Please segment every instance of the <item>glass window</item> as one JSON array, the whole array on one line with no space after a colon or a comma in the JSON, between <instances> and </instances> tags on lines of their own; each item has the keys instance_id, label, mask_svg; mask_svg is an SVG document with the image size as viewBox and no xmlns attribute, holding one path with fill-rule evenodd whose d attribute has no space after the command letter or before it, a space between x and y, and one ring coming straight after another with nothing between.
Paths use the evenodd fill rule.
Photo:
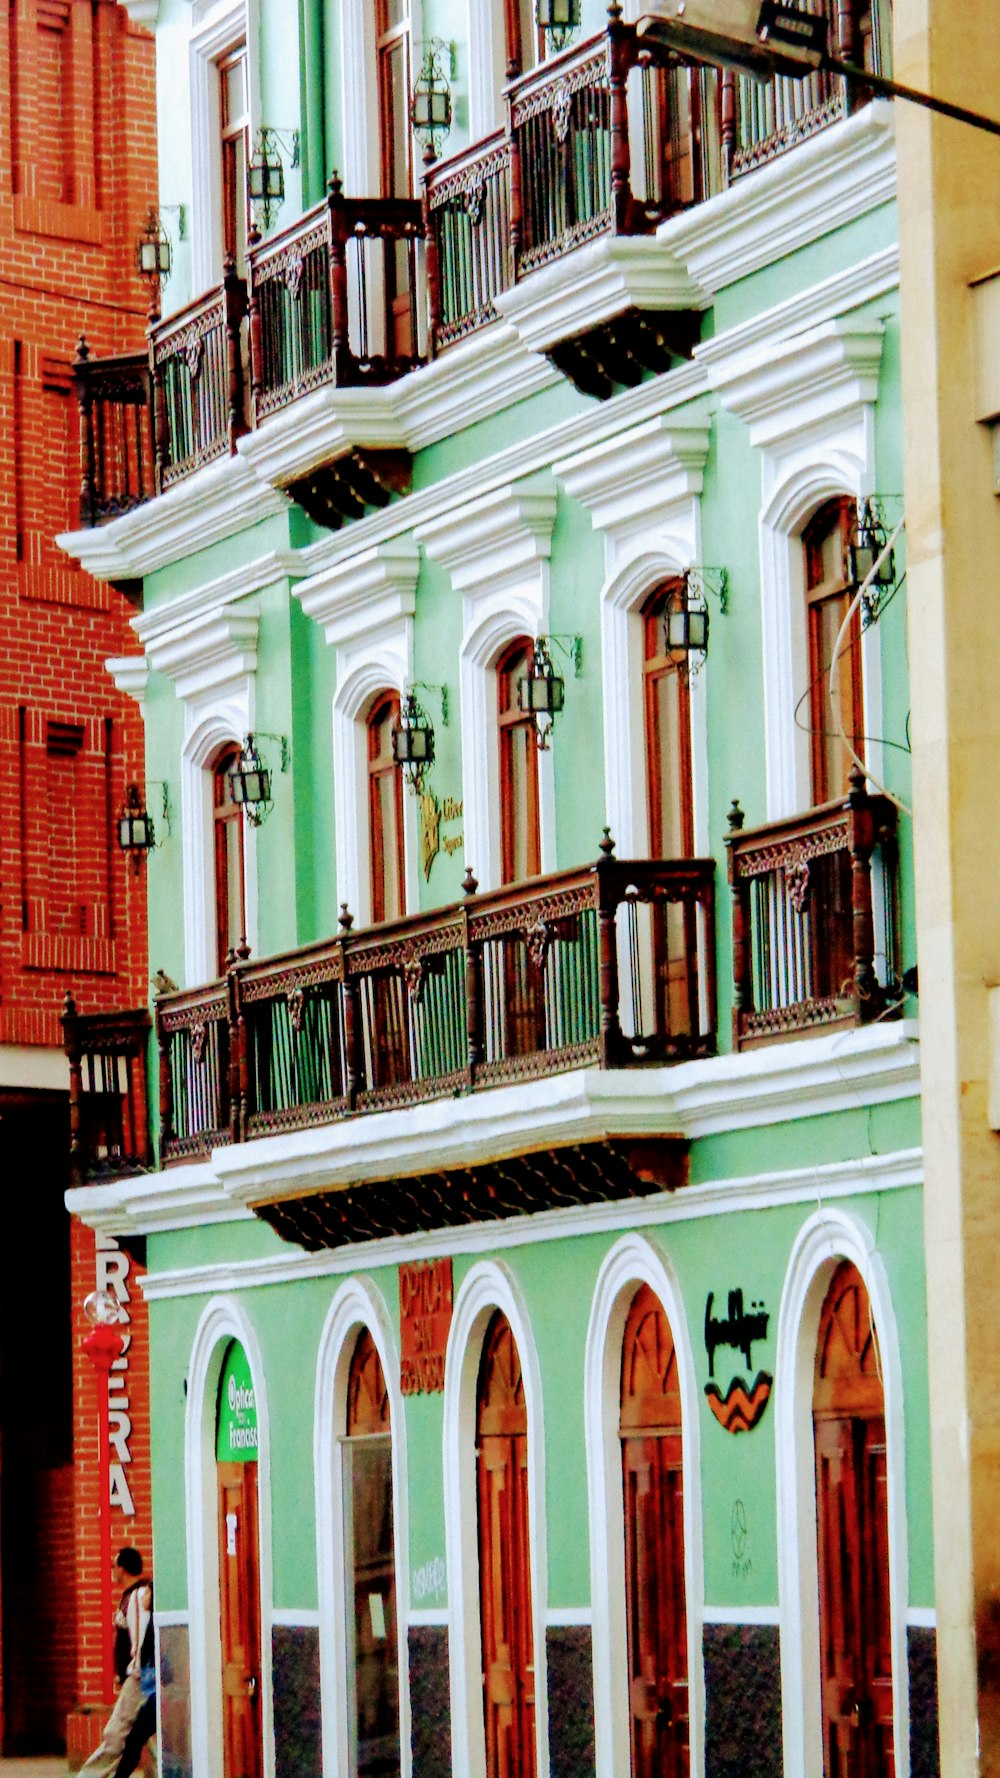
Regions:
<instances>
[{"instance_id":1,"label":"glass window","mask_svg":"<svg viewBox=\"0 0 1000 1778\"><path fill-rule=\"evenodd\" d=\"M388 1397L379 1358L368 1330L360 1333L351 1364L348 1386L347 1436L342 1442L342 1463L345 1544L348 1566L348 1688L352 1778L397 1778L400 1768L398 1653L396 1614L391 1439Z\"/></svg>"},{"instance_id":2,"label":"glass window","mask_svg":"<svg viewBox=\"0 0 1000 1778\"><path fill-rule=\"evenodd\" d=\"M533 656L531 640L522 637L508 649L497 664L501 827L501 874L503 883L518 882L540 873L540 844L536 726L531 715L522 713L518 705L518 682L530 673Z\"/></svg>"},{"instance_id":3,"label":"glass window","mask_svg":"<svg viewBox=\"0 0 1000 1778\"><path fill-rule=\"evenodd\" d=\"M814 806L848 794L851 761L837 730L829 694L830 667L837 638L855 591L846 578L845 563L854 503L840 499L821 508L804 534L806 578L812 793ZM855 611L839 657L839 722L860 757L864 757L863 687L860 613Z\"/></svg>"},{"instance_id":4,"label":"glass window","mask_svg":"<svg viewBox=\"0 0 1000 1778\"><path fill-rule=\"evenodd\" d=\"M391 692L380 697L371 711L368 722L369 823L372 919L376 923L401 917L405 912L402 774L393 761L391 735L399 717L399 697Z\"/></svg>"},{"instance_id":5,"label":"glass window","mask_svg":"<svg viewBox=\"0 0 1000 1778\"><path fill-rule=\"evenodd\" d=\"M219 975L224 974L227 956L245 937L245 891L244 830L242 808L232 800L229 776L239 762L239 748L233 747L219 757L213 771L213 794L216 919L216 967Z\"/></svg>"},{"instance_id":6,"label":"glass window","mask_svg":"<svg viewBox=\"0 0 1000 1778\"><path fill-rule=\"evenodd\" d=\"M248 209L247 186L249 111L247 88L247 57L245 44L239 44L218 63L221 155L223 244L224 257L233 259L240 274L245 276L248 227Z\"/></svg>"}]
</instances>

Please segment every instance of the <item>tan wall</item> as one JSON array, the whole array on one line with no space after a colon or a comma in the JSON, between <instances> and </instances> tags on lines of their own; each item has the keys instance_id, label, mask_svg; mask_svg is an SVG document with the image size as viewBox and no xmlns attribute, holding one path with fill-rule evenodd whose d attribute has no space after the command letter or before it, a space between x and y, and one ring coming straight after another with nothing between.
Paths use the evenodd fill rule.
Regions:
<instances>
[{"instance_id":1,"label":"tan wall","mask_svg":"<svg viewBox=\"0 0 1000 1778\"><path fill-rule=\"evenodd\" d=\"M1000 1304L1000 1140L987 1123L988 984L1000 981L1000 826L1000 499L993 491L992 435L977 420L975 301L969 282L1000 265L1000 140L898 102L908 596L922 1047L936 1578L943 1775L1000 1774L1000 1376L995 1335ZM896 0L896 78L1000 117L1000 14L996 0Z\"/></svg>"}]
</instances>

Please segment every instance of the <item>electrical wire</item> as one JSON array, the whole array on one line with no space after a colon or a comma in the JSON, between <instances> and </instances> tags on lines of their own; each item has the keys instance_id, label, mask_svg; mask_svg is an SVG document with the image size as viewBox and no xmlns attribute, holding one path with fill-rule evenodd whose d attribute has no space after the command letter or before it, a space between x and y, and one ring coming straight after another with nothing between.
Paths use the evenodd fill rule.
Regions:
<instances>
[{"instance_id":1,"label":"electrical wire","mask_svg":"<svg viewBox=\"0 0 1000 1778\"><path fill-rule=\"evenodd\" d=\"M885 795L901 812L912 818L912 809L873 775L858 754L844 730L839 710L839 664L845 638L854 615L883 563L891 551L904 526L905 518L901 518L886 542L871 568L859 586L848 608L835 641L830 661L829 695L835 723L834 733L838 735L851 760L881 794Z\"/></svg>"}]
</instances>

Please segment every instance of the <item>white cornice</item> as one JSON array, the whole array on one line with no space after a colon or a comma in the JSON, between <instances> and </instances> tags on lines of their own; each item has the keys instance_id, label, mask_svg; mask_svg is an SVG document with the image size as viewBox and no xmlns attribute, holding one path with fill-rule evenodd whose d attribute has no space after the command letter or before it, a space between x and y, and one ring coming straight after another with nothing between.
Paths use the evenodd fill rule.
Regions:
<instances>
[{"instance_id":1,"label":"white cornice","mask_svg":"<svg viewBox=\"0 0 1000 1778\"><path fill-rule=\"evenodd\" d=\"M397 414L393 388L349 389L326 387L298 400L265 420L260 427L238 440L237 452L263 482L281 488L354 449L408 449L407 433Z\"/></svg>"},{"instance_id":2,"label":"white cornice","mask_svg":"<svg viewBox=\"0 0 1000 1778\"><path fill-rule=\"evenodd\" d=\"M117 689L134 700L142 712L149 671L148 663L143 655L107 658L104 664L106 670L112 678Z\"/></svg>"},{"instance_id":3,"label":"white cornice","mask_svg":"<svg viewBox=\"0 0 1000 1778\"><path fill-rule=\"evenodd\" d=\"M150 1300L254 1288L307 1278L334 1276L355 1270L359 1264L389 1266L421 1257L478 1253L589 1234L606 1234L689 1221L709 1215L731 1214L792 1204L824 1202L876 1192L904 1189L923 1183L922 1150L912 1149L775 1173L724 1178L643 1199L632 1199L544 1212L504 1221L428 1231L311 1253L293 1249L248 1260L190 1266L146 1275L142 1282L143 1294Z\"/></svg>"},{"instance_id":4,"label":"white cornice","mask_svg":"<svg viewBox=\"0 0 1000 1778\"><path fill-rule=\"evenodd\" d=\"M322 625L327 642L334 646L353 642L363 635L379 633L403 617L413 616L420 562L419 549L408 538L395 538L356 554L296 586L295 593L306 615Z\"/></svg>"},{"instance_id":5,"label":"white cornice","mask_svg":"<svg viewBox=\"0 0 1000 1778\"><path fill-rule=\"evenodd\" d=\"M660 510L676 500L700 495L711 436L710 419L680 423L663 415L553 463L553 473L570 496L589 508L595 527L609 533L630 526L638 516Z\"/></svg>"},{"instance_id":6,"label":"white cornice","mask_svg":"<svg viewBox=\"0 0 1000 1778\"><path fill-rule=\"evenodd\" d=\"M72 1208L91 1226L113 1232L147 1232L228 1218L235 1206L393 1177L471 1166L540 1147L611 1139L679 1136L688 1140L920 1096L918 1027L915 1020L892 1025L847 1031L693 1063L631 1071L579 1070L455 1099L438 1100L215 1150L207 1160L148 1176L73 1191ZM843 1163L857 1173L866 1163ZM676 1197L688 1201L690 1187Z\"/></svg>"},{"instance_id":7,"label":"white cornice","mask_svg":"<svg viewBox=\"0 0 1000 1778\"><path fill-rule=\"evenodd\" d=\"M146 656L151 668L172 680L181 699L190 699L237 679L244 679L256 670L259 608L255 602L247 601L238 608L231 606L203 613L193 621L163 632L146 643Z\"/></svg>"},{"instance_id":8,"label":"white cornice","mask_svg":"<svg viewBox=\"0 0 1000 1778\"><path fill-rule=\"evenodd\" d=\"M516 330L525 349L544 354L559 343L597 327L631 309L672 311L704 308L709 299L676 256L655 239L606 237L582 247L536 272L496 298L496 306Z\"/></svg>"},{"instance_id":9,"label":"white cornice","mask_svg":"<svg viewBox=\"0 0 1000 1778\"><path fill-rule=\"evenodd\" d=\"M882 322L844 318L777 340L766 340L734 354L719 352L702 357L712 385L726 406L748 422L752 446L768 446L837 416L876 402L884 332Z\"/></svg>"},{"instance_id":10,"label":"white cornice","mask_svg":"<svg viewBox=\"0 0 1000 1778\"><path fill-rule=\"evenodd\" d=\"M499 321L463 340L394 386L396 408L406 432L408 447L415 452L485 420L545 389L563 383L562 375L534 353L525 350L514 328Z\"/></svg>"},{"instance_id":11,"label":"white cornice","mask_svg":"<svg viewBox=\"0 0 1000 1778\"><path fill-rule=\"evenodd\" d=\"M896 175L894 120L891 103L879 99L849 119L832 126L736 182L723 193L661 224L656 237L685 268L694 284L713 294L884 205L895 197Z\"/></svg>"},{"instance_id":12,"label":"white cornice","mask_svg":"<svg viewBox=\"0 0 1000 1778\"><path fill-rule=\"evenodd\" d=\"M301 572L298 554L291 550L272 550L174 598L158 603L132 619L132 627L146 647L169 639L178 631L229 604L260 591L285 578L292 578Z\"/></svg>"},{"instance_id":13,"label":"white cornice","mask_svg":"<svg viewBox=\"0 0 1000 1778\"><path fill-rule=\"evenodd\" d=\"M289 499L262 482L239 455L218 460L163 494L106 525L61 535L55 542L97 579L136 579L237 534L260 520L283 513L290 504Z\"/></svg>"},{"instance_id":14,"label":"white cornice","mask_svg":"<svg viewBox=\"0 0 1000 1778\"><path fill-rule=\"evenodd\" d=\"M419 527L414 535L430 557L445 567L457 591L464 592L481 587L487 580L494 589L505 580L519 578L549 558L557 503L555 487L548 475L540 474L496 489Z\"/></svg>"}]
</instances>

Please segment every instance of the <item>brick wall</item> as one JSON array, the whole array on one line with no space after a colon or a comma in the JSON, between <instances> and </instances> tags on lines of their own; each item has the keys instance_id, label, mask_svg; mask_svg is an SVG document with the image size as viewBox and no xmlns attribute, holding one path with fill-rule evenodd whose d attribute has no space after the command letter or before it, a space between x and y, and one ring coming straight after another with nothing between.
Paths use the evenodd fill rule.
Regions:
<instances>
[{"instance_id":1,"label":"brick wall","mask_svg":"<svg viewBox=\"0 0 1000 1778\"><path fill-rule=\"evenodd\" d=\"M113 0L8 0L0 9L0 113L9 145L0 162L0 1044L60 1045L62 998L71 989L81 1014L146 1003L145 874L135 876L115 845L112 821L128 783L144 779L141 723L136 706L119 694L103 666L108 657L137 651L123 593L90 579L56 549L55 533L76 526L79 509L79 434L71 367L81 334L97 356L142 346L148 293L133 268L134 240L156 195L154 58L152 41ZM97 1281L94 1237L78 1226L51 1277L56 1330L74 1391L53 1436L67 1451L57 1462L51 1451L21 1456L27 1483L15 1500L10 1472L3 1473L2 1505L9 1521L15 1504L44 1587L25 1579L5 1523L0 1569L0 1596L7 1633L0 1672L9 1675L5 1751L41 1751L54 1747L53 1716L100 1697L100 1569L106 1555L97 1548L98 1461L93 1377L79 1348L81 1300ZM148 1388L144 1309L130 1281L128 1480L136 1514L113 1513L115 1541L149 1545ZM4 1375L16 1368L16 1317L9 1317L0 1363ZM50 1165L56 1215L65 1179L54 1158ZM57 1622L47 1616L52 1593L61 1601Z\"/></svg>"}]
</instances>

